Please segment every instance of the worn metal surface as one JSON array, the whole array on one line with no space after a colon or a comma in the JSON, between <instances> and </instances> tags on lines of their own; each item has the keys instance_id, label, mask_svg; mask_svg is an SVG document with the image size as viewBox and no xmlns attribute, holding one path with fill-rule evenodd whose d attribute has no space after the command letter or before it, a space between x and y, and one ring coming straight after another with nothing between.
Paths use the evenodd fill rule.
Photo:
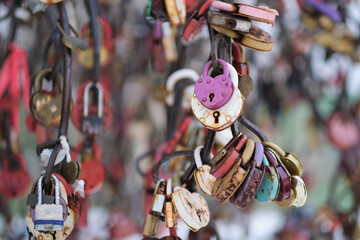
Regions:
<instances>
[{"instance_id":1,"label":"worn metal surface","mask_svg":"<svg viewBox=\"0 0 360 240\"><path fill-rule=\"evenodd\" d=\"M205 226L209 223L210 219L210 214L208 206L205 200L200 194L196 193L192 193L184 188L180 188L172 194L172 202L179 216L183 221L187 225L194 231L196 231Z\"/></svg>"}]
</instances>

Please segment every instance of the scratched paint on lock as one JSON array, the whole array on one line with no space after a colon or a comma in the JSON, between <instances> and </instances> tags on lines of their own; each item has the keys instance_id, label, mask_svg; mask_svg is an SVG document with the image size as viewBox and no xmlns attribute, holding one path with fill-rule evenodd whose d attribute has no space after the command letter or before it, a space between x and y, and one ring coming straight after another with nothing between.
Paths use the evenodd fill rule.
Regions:
<instances>
[{"instance_id":1,"label":"scratched paint on lock","mask_svg":"<svg viewBox=\"0 0 360 240\"><path fill-rule=\"evenodd\" d=\"M208 128L216 131L220 131L225 129L232 125L237 119L240 115L243 109L243 97L240 92L239 89L235 89L233 94L229 101L225 105L220 108L215 110L211 110L204 107L194 93L193 95L191 104L193 112L195 116L202 124ZM215 119L213 115L217 111L221 114L218 118L218 123L215 123Z\"/></svg>"},{"instance_id":2,"label":"scratched paint on lock","mask_svg":"<svg viewBox=\"0 0 360 240\"><path fill-rule=\"evenodd\" d=\"M196 193L192 193L184 188L180 188L172 194L172 201L176 210L176 211L185 224L189 226L194 232L205 226L209 224L210 218L210 214L208 206L206 201L200 194Z\"/></svg>"},{"instance_id":3,"label":"scratched paint on lock","mask_svg":"<svg viewBox=\"0 0 360 240\"><path fill-rule=\"evenodd\" d=\"M55 235L55 239L65 239L69 236L73 229L75 224L75 216L74 212L71 208L67 208L67 216L65 221L64 222L64 226L62 230L63 231L56 231L54 235ZM39 232L34 229L34 223L30 213L30 209L29 209L26 216L26 222L30 232L34 235L35 238L45 240L53 240L53 234L49 233Z\"/></svg>"},{"instance_id":4,"label":"scratched paint on lock","mask_svg":"<svg viewBox=\"0 0 360 240\"><path fill-rule=\"evenodd\" d=\"M210 168L212 168L208 165L204 165L198 170L196 170L194 175L195 179L196 182L199 187L206 195L211 196L211 190L216 180L216 178L210 174Z\"/></svg>"},{"instance_id":5,"label":"scratched paint on lock","mask_svg":"<svg viewBox=\"0 0 360 240\"><path fill-rule=\"evenodd\" d=\"M261 202L264 202L271 201L275 200L279 187L279 180L276 171L271 165L270 167L266 167L265 174L262 182L256 194L256 199Z\"/></svg>"},{"instance_id":6,"label":"scratched paint on lock","mask_svg":"<svg viewBox=\"0 0 360 240\"><path fill-rule=\"evenodd\" d=\"M231 16L213 11L209 11L208 19L210 20L212 26L215 26L232 30L237 31L245 32L249 32L251 27L251 21L245 18L243 18L231 17Z\"/></svg>"}]
</instances>

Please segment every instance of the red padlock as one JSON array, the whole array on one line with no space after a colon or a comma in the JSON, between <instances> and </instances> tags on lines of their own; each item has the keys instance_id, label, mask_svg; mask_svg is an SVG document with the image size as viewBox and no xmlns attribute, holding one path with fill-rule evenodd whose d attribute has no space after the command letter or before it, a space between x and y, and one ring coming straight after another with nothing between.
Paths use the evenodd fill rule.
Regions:
<instances>
[{"instance_id":1,"label":"red padlock","mask_svg":"<svg viewBox=\"0 0 360 240\"><path fill-rule=\"evenodd\" d=\"M26 194L31 183L31 178L27 172L25 162L23 158L20 154L7 154L7 156L2 156L1 167L2 170L0 174L0 191L5 197L10 198L21 198Z\"/></svg>"},{"instance_id":2,"label":"red padlock","mask_svg":"<svg viewBox=\"0 0 360 240\"><path fill-rule=\"evenodd\" d=\"M233 59L232 64L239 74L240 76L245 75L249 75L249 67L247 63L245 61L245 54L244 49L243 49L237 44L233 42L232 43L232 51Z\"/></svg>"},{"instance_id":3,"label":"red padlock","mask_svg":"<svg viewBox=\"0 0 360 240\"><path fill-rule=\"evenodd\" d=\"M84 109L85 105L84 103L85 95L84 97L86 85L87 86L92 81L87 81L80 87L77 93L76 102L73 108L71 118L74 125L79 131L83 131ZM102 117L103 131L110 127L112 120L113 116L113 112L109 104L109 92L100 82L96 84L99 84L102 88L102 94L103 98L102 105ZM99 107L98 105L93 105L89 103L88 104L88 115L93 116L94 116L98 115ZM100 102L100 99L98 99L98 102Z\"/></svg>"},{"instance_id":4,"label":"red padlock","mask_svg":"<svg viewBox=\"0 0 360 240\"><path fill-rule=\"evenodd\" d=\"M105 168L102 162L102 156L101 150L98 144L92 139L86 139L79 143L72 152L72 160L81 162L81 172L78 180L84 180L85 183L84 192L85 195L89 195L93 194L98 191L101 187L104 181L105 177Z\"/></svg>"},{"instance_id":5,"label":"red padlock","mask_svg":"<svg viewBox=\"0 0 360 240\"><path fill-rule=\"evenodd\" d=\"M194 39L197 35L201 33L203 27L206 25L207 21L204 15L206 11L211 5L213 1L214 0L207 0L201 7L199 11L195 11L188 21L184 29L182 34L182 38L186 40L188 42Z\"/></svg>"},{"instance_id":6,"label":"red padlock","mask_svg":"<svg viewBox=\"0 0 360 240\"><path fill-rule=\"evenodd\" d=\"M97 19L100 35L100 50L99 48L100 56L100 65L105 68L111 61L113 57L114 52L113 50L114 46L112 38L112 33L110 23L103 17L99 16ZM89 48L83 51L80 50L78 53L78 59L80 64L86 68L93 68L93 39L91 36L91 30L90 23L86 23L81 30L81 37L87 40L89 44Z\"/></svg>"}]
</instances>

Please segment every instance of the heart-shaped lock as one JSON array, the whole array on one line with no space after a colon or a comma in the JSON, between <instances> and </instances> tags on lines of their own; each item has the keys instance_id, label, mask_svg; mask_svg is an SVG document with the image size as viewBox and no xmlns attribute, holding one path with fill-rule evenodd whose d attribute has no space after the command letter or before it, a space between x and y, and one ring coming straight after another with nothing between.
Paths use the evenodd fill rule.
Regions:
<instances>
[{"instance_id":1,"label":"heart-shaped lock","mask_svg":"<svg viewBox=\"0 0 360 240\"><path fill-rule=\"evenodd\" d=\"M210 67L212 63L210 60L204 67L202 76L199 78L195 84L195 95L200 101L203 106L209 109L214 110L219 108L225 105L231 98L234 91L234 85L229 75L229 69L227 64L223 59L218 59L218 63L219 62L223 68L223 74L219 75L214 78L208 75Z\"/></svg>"},{"instance_id":2,"label":"heart-shaped lock","mask_svg":"<svg viewBox=\"0 0 360 240\"><path fill-rule=\"evenodd\" d=\"M101 187L104 181L105 177L105 169L104 165L101 160L102 159L101 154L101 150L98 144L94 140L90 139L86 139L74 148L75 149L72 154L72 159L76 161L80 158L81 167L81 171L79 179L85 181L84 191L85 195L90 195L98 191Z\"/></svg>"},{"instance_id":3,"label":"heart-shaped lock","mask_svg":"<svg viewBox=\"0 0 360 240\"><path fill-rule=\"evenodd\" d=\"M204 146L198 146L194 151L194 157L197 169L196 171L195 169L194 177L196 182L199 187L206 195L211 196L211 191L213 186L216 179L213 175L210 174L210 169L212 168L208 165L203 165L201 160L200 153L200 152L203 147ZM210 158L213 158L212 154Z\"/></svg>"},{"instance_id":4,"label":"heart-shaped lock","mask_svg":"<svg viewBox=\"0 0 360 240\"><path fill-rule=\"evenodd\" d=\"M209 223L210 219L210 215L208 206L205 200L200 194L195 192L193 193L184 188L180 187L177 189L173 189L175 190L172 196L172 202L179 216L190 229L197 232L200 228L204 227Z\"/></svg>"},{"instance_id":5,"label":"heart-shaped lock","mask_svg":"<svg viewBox=\"0 0 360 240\"><path fill-rule=\"evenodd\" d=\"M62 81L62 78L60 74L56 74L54 79L52 79L53 83L53 87L52 91L47 91L42 89L42 82L43 78L47 77L53 71L50 69L44 69L38 73L34 81L34 88L35 92L30 99L30 109L35 119L42 125L46 127L55 128L59 127L61 116L62 94L62 89L61 85Z\"/></svg>"},{"instance_id":6,"label":"heart-shaped lock","mask_svg":"<svg viewBox=\"0 0 360 240\"><path fill-rule=\"evenodd\" d=\"M209 129L217 131L221 131L229 127L237 120L241 113L243 108L244 99L238 87L238 75L236 69L232 65L228 64L229 71L230 73L230 77L234 86L234 90L230 99L226 104L219 108L214 110L207 108L203 105L195 94L193 94L192 100L191 104L193 113L200 122Z\"/></svg>"}]
</instances>

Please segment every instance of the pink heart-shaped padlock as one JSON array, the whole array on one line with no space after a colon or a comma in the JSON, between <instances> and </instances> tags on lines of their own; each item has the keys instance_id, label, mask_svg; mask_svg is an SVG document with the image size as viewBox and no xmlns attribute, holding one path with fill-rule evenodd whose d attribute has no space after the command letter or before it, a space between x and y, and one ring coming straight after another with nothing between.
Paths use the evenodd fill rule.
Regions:
<instances>
[{"instance_id":1,"label":"pink heart-shaped padlock","mask_svg":"<svg viewBox=\"0 0 360 240\"><path fill-rule=\"evenodd\" d=\"M198 99L202 104L206 108L213 110L217 109L225 105L230 99L233 93L234 89L234 85L229 75L229 70L226 62L222 59L218 59L218 62L222 65L223 69L223 74L219 75L214 78L208 75L209 70L211 65L211 60L205 65L202 76L196 81L195 86L195 94Z\"/></svg>"}]
</instances>

